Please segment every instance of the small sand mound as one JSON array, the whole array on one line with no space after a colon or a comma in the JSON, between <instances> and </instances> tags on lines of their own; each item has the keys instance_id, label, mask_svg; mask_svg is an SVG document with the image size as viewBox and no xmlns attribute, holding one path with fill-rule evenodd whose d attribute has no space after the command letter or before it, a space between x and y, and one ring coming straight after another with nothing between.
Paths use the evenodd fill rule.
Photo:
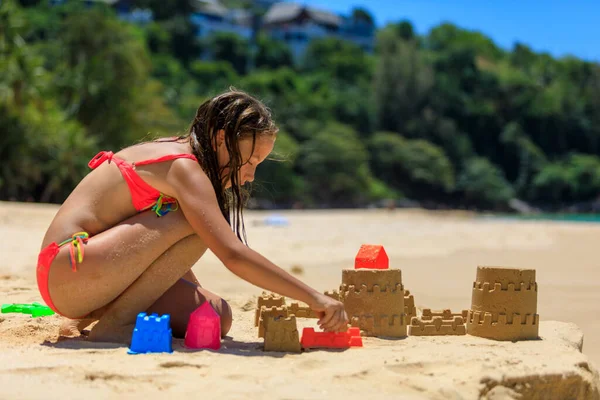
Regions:
<instances>
[{"instance_id":1,"label":"small sand mound","mask_svg":"<svg viewBox=\"0 0 600 400\"><path fill-rule=\"evenodd\" d=\"M11 337L11 343L26 344L38 344L47 341L56 341L58 337L59 326L60 318L55 316L40 318L31 318L30 316L15 314L7 314L0 318L0 336L5 337Z\"/></svg>"}]
</instances>

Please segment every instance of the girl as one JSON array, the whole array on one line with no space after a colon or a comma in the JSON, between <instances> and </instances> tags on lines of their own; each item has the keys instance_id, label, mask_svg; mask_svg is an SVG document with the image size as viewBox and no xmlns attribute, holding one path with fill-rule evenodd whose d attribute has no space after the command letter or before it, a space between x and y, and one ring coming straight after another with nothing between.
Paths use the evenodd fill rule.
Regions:
<instances>
[{"instance_id":1,"label":"girl","mask_svg":"<svg viewBox=\"0 0 600 400\"><path fill-rule=\"evenodd\" d=\"M88 334L91 340L129 343L137 314L141 312L170 313L173 336L184 337L189 314L205 301L209 301L221 317L223 337L229 330L232 322L231 308L223 299L200 286L191 269L208 247L232 273L257 286L306 303L321 315L319 325L326 331L346 330L348 320L342 303L320 293L298 280L243 244L245 234L242 216L242 185L253 181L256 168L272 152L277 131L268 109L256 99L244 92L232 90L207 101L200 106L188 134L129 147L115 154L103 150L88 163L93 171L84 178L59 209L44 238L37 268L38 287L44 300L54 311L68 318L61 328L62 334L78 333L94 321L99 321Z\"/></svg>"}]
</instances>

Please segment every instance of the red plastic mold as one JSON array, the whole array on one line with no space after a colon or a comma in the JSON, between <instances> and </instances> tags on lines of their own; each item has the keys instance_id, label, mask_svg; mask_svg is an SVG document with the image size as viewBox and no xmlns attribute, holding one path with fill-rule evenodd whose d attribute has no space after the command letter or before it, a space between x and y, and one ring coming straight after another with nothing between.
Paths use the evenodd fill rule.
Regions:
<instances>
[{"instance_id":1,"label":"red plastic mold","mask_svg":"<svg viewBox=\"0 0 600 400\"><path fill-rule=\"evenodd\" d=\"M195 310L190 316L185 336L184 346L193 349L210 349L219 350L221 345L221 328L220 317L207 300L202 305Z\"/></svg>"},{"instance_id":2,"label":"red plastic mold","mask_svg":"<svg viewBox=\"0 0 600 400\"><path fill-rule=\"evenodd\" d=\"M304 328L302 333L301 344L303 348L338 348L361 347L363 346L362 339L359 328L349 328L347 332L338 333L332 332L315 332L314 328Z\"/></svg>"},{"instance_id":3,"label":"red plastic mold","mask_svg":"<svg viewBox=\"0 0 600 400\"><path fill-rule=\"evenodd\" d=\"M355 258L355 269L389 269L389 259L382 245L362 245L357 254Z\"/></svg>"}]
</instances>

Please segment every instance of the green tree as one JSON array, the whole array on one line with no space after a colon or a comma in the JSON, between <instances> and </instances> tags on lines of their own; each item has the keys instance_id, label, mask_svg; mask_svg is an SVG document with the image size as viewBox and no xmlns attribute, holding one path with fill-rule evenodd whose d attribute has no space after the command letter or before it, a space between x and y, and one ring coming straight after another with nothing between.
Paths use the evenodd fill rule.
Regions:
<instances>
[{"instance_id":1,"label":"green tree","mask_svg":"<svg viewBox=\"0 0 600 400\"><path fill-rule=\"evenodd\" d=\"M375 24L374 18L370 11L363 7L357 7L353 8L351 13L351 17L354 21L355 22L362 22L368 25L370 25L374 26Z\"/></svg>"},{"instance_id":2,"label":"green tree","mask_svg":"<svg viewBox=\"0 0 600 400\"><path fill-rule=\"evenodd\" d=\"M443 23L431 29L425 40L426 48L439 52L443 52L450 49L454 51L459 49L472 51L476 54L492 59L499 59L504 56L504 53L491 39L480 32L462 29L451 23Z\"/></svg>"},{"instance_id":3,"label":"green tree","mask_svg":"<svg viewBox=\"0 0 600 400\"><path fill-rule=\"evenodd\" d=\"M201 93L209 94L219 92L226 90L231 86L235 86L239 83L240 77L230 63L223 61L208 62L202 61L195 61L190 66L190 72L195 81L198 85Z\"/></svg>"},{"instance_id":4,"label":"green tree","mask_svg":"<svg viewBox=\"0 0 600 400\"><path fill-rule=\"evenodd\" d=\"M468 135L457 127L456 123L453 119L442 117L429 107L426 107L421 114L413 118L408 122L405 136L408 138L416 138L426 140L442 148L444 152L452 163L455 169L461 168L464 160L469 158L474 155L473 147Z\"/></svg>"},{"instance_id":5,"label":"green tree","mask_svg":"<svg viewBox=\"0 0 600 400\"><path fill-rule=\"evenodd\" d=\"M595 155L572 153L566 159L566 164L572 180L573 188L574 201L587 201L597 199L600 195L600 158Z\"/></svg>"},{"instance_id":6,"label":"green tree","mask_svg":"<svg viewBox=\"0 0 600 400\"><path fill-rule=\"evenodd\" d=\"M547 163L544 167L534 178L532 182L532 186L530 190L530 198L540 204L548 205L550 204L557 205L567 200L572 197L573 189L573 185L571 180L570 171L561 163Z\"/></svg>"},{"instance_id":7,"label":"green tree","mask_svg":"<svg viewBox=\"0 0 600 400\"><path fill-rule=\"evenodd\" d=\"M405 41L413 41L416 37L416 33L413 26L411 22L407 20L403 20L396 23L390 24L389 28L393 30L397 37Z\"/></svg>"},{"instance_id":8,"label":"green tree","mask_svg":"<svg viewBox=\"0 0 600 400\"><path fill-rule=\"evenodd\" d=\"M233 33L220 32L212 35L208 38L206 46L208 49L213 59L217 61L225 61L231 64L238 74L245 74L249 55L248 44L247 40Z\"/></svg>"},{"instance_id":9,"label":"green tree","mask_svg":"<svg viewBox=\"0 0 600 400\"><path fill-rule=\"evenodd\" d=\"M590 150L596 153L600 152L600 65L596 65L592 69L591 75L589 79L588 84L584 90L584 95L587 100L586 108L589 121L589 127L585 132L589 138L590 146Z\"/></svg>"},{"instance_id":10,"label":"green tree","mask_svg":"<svg viewBox=\"0 0 600 400\"><path fill-rule=\"evenodd\" d=\"M331 118L331 113L328 96L330 88L324 87L321 80L314 81L309 77L300 75L292 69L286 67L270 71L256 71L244 77L241 81L239 88L255 95L271 107L275 119L281 128L287 132L299 142L307 139ZM307 126L316 120L318 126Z\"/></svg>"},{"instance_id":11,"label":"green tree","mask_svg":"<svg viewBox=\"0 0 600 400\"><path fill-rule=\"evenodd\" d=\"M320 205L337 206L353 206L367 201L369 197L370 181L372 177L368 163L368 152L354 131L349 127L336 123L331 123L325 126L312 137L301 145L299 164L306 180L307 186L312 198Z\"/></svg>"},{"instance_id":12,"label":"green tree","mask_svg":"<svg viewBox=\"0 0 600 400\"><path fill-rule=\"evenodd\" d=\"M362 138L368 138L372 131L374 123L373 119L374 108L372 104L364 100L370 98L370 85L366 83L365 84L347 85L342 85L331 88L330 97L330 106L332 117L337 121L342 121L356 130Z\"/></svg>"},{"instance_id":13,"label":"green tree","mask_svg":"<svg viewBox=\"0 0 600 400\"><path fill-rule=\"evenodd\" d=\"M130 3L131 8L135 8L148 9L152 11L154 22L147 27L147 39L149 47L152 52L162 52L166 51L187 66L192 61L198 58L202 51L201 45L197 39L197 29L191 19L192 14L196 11L197 2L188 0L171 0L167 1L157 0L132 0Z\"/></svg>"},{"instance_id":14,"label":"green tree","mask_svg":"<svg viewBox=\"0 0 600 400\"><path fill-rule=\"evenodd\" d=\"M325 73L325 75L338 81L342 84L354 84L357 82L368 80L372 75L372 63L367 54L358 46L350 42L336 38L326 38L311 41L304 56L303 67L305 71Z\"/></svg>"},{"instance_id":15,"label":"green tree","mask_svg":"<svg viewBox=\"0 0 600 400\"><path fill-rule=\"evenodd\" d=\"M70 115L78 119L92 134L98 138L101 145L117 148L131 142L144 133L139 131L142 114L139 110L149 76L149 60L142 38L129 26L121 22L112 16L95 9L71 14L64 19L60 40L62 53L61 62L55 66L57 72L55 76L56 96Z\"/></svg>"},{"instance_id":16,"label":"green tree","mask_svg":"<svg viewBox=\"0 0 600 400\"><path fill-rule=\"evenodd\" d=\"M544 167L547 162L545 154L531 140L518 123L512 122L505 127L501 136L501 140L514 155L516 162L511 164L518 166L511 171L514 178L514 186L518 193L525 194L533 177ZM505 154L505 159L509 158L509 154Z\"/></svg>"},{"instance_id":17,"label":"green tree","mask_svg":"<svg viewBox=\"0 0 600 400\"><path fill-rule=\"evenodd\" d=\"M151 22L144 30L146 40L149 50L153 53L157 53L166 55L167 57L171 56L171 46L173 38L170 31L166 29L165 25L158 22Z\"/></svg>"},{"instance_id":18,"label":"green tree","mask_svg":"<svg viewBox=\"0 0 600 400\"><path fill-rule=\"evenodd\" d=\"M163 30L166 31L170 40L169 46L170 52L186 66L191 62L197 59L202 53L203 47L196 35L196 27L192 22L189 15L185 14L179 14L166 20L159 22Z\"/></svg>"},{"instance_id":19,"label":"green tree","mask_svg":"<svg viewBox=\"0 0 600 400\"><path fill-rule=\"evenodd\" d=\"M263 34L258 36L257 41L257 51L255 57L255 68L263 68L276 69L282 67L293 67L293 56L291 51L284 41L272 39L266 35Z\"/></svg>"},{"instance_id":20,"label":"green tree","mask_svg":"<svg viewBox=\"0 0 600 400\"><path fill-rule=\"evenodd\" d=\"M36 6L42 1L40 0L19 0L20 5L24 7L29 7Z\"/></svg>"},{"instance_id":21,"label":"green tree","mask_svg":"<svg viewBox=\"0 0 600 400\"><path fill-rule=\"evenodd\" d=\"M195 92L199 90L199 86L202 82L198 80L194 80L193 72L194 64L190 64L190 71L187 70L180 61L168 54L155 54L151 56L152 64L152 69L151 71L152 77L158 80L165 86L165 90L163 96L168 105L174 106L182 95L187 91Z\"/></svg>"},{"instance_id":22,"label":"green tree","mask_svg":"<svg viewBox=\"0 0 600 400\"><path fill-rule=\"evenodd\" d=\"M13 0L8 0L0 3L0 69L2 73L0 79L0 102L14 108L18 113L22 112L26 104L32 101L39 101L42 96L41 92L47 83L44 79L43 61L24 40L23 35L27 30L26 21L22 11Z\"/></svg>"},{"instance_id":23,"label":"green tree","mask_svg":"<svg viewBox=\"0 0 600 400\"><path fill-rule=\"evenodd\" d=\"M375 124L378 130L404 132L408 121L419 114L423 106L427 103L430 91L434 83L433 71L419 52L415 43L401 40L391 28L381 31L377 39L377 45L379 57L375 73L374 84Z\"/></svg>"},{"instance_id":24,"label":"green tree","mask_svg":"<svg viewBox=\"0 0 600 400\"><path fill-rule=\"evenodd\" d=\"M177 16L186 16L195 11L194 6L195 2L187 0L171 0L167 2L160 0L132 0L132 6L140 8L147 8L151 10L153 14L153 18L158 21L165 21Z\"/></svg>"},{"instance_id":25,"label":"green tree","mask_svg":"<svg viewBox=\"0 0 600 400\"><path fill-rule=\"evenodd\" d=\"M443 23L420 37L407 19L390 24L377 33L375 54L367 54L356 45L337 39L313 40L301 67L293 66L290 50L284 43L270 39L255 22L266 10L250 0L223 0L226 7L241 7L254 15L251 41L229 34L220 34L200 43L191 19L199 2L138 0L128 3L133 8L151 8L156 21L140 27L116 18L114 7L96 2L93 7L79 0L57 5L48 0L5 0L0 3L0 99L0 199L61 201L86 170L87 160L98 147L117 148L152 136L177 134L186 129L200 103L231 86L248 91L269 105L282 131L275 147L286 161L269 161L259 168L257 196L286 205L297 199L321 205L362 206L375 198L408 196L417 200L463 203L480 208L502 208L513 195L547 207L566 207L572 203L595 201L600 189L600 66L574 57L555 58L518 43L509 51L502 50L484 34ZM364 8L355 8L349 17L353 32L371 33L374 28L372 15ZM201 56L212 56L214 61L204 61Z\"/></svg>"},{"instance_id":26,"label":"green tree","mask_svg":"<svg viewBox=\"0 0 600 400\"><path fill-rule=\"evenodd\" d=\"M505 208L508 201L512 199L514 195L514 190L510 184L506 179L502 171L488 160L481 157L473 157L467 161L457 180L456 189L463 194L467 203L478 207L500 209Z\"/></svg>"},{"instance_id":27,"label":"green tree","mask_svg":"<svg viewBox=\"0 0 600 400\"><path fill-rule=\"evenodd\" d=\"M442 149L426 141L418 139L408 140L397 134L389 132L376 132L370 141L371 165L375 176L405 194L413 198L426 198L430 200L437 197L448 195L454 188L455 183L454 168Z\"/></svg>"},{"instance_id":28,"label":"green tree","mask_svg":"<svg viewBox=\"0 0 600 400\"><path fill-rule=\"evenodd\" d=\"M303 178L296 173L295 168L300 148L298 143L288 134L284 131L280 131L277 136L273 152L257 170L254 186L255 192L255 197L262 198L280 204L290 204L301 199L306 200L303 191Z\"/></svg>"}]
</instances>

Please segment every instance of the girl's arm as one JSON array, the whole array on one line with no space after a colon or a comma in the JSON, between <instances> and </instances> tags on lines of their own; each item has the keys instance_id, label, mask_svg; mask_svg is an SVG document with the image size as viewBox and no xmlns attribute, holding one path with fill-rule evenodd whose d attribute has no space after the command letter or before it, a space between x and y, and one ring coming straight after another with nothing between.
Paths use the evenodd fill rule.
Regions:
<instances>
[{"instance_id":1,"label":"girl's arm","mask_svg":"<svg viewBox=\"0 0 600 400\"><path fill-rule=\"evenodd\" d=\"M345 330L347 322L347 316L343 308L343 304L320 293L294 277L239 241L224 218L220 210L212 184L200 166L187 160L176 160L172 165L167 178L174 191L181 209L195 232L215 255L232 273L253 284L264 289L304 302L316 311L323 312L320 324L325 330Z\"/></svg>"}]
</instances>

